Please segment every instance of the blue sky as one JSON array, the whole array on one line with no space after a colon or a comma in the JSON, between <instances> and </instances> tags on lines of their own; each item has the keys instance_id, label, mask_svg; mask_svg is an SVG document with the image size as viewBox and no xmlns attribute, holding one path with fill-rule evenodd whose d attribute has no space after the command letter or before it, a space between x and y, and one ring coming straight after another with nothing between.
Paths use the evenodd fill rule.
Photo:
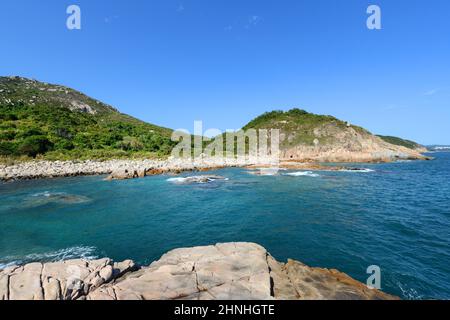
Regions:
<instances>
[{"instance_id":1,"label":"blue sky","mask_svg":"<svg viewBox=\"0 0 450 320\"><path fill-rule=\"evenodd\" d=\"M397 0L393 1L335 0L130 0L126 1L96 0L3 0L0 5L0 74L31 77L42 81L67 85L115 106L123 112L166 127L193 129L193 120L203 120L205 128L236 129L264 111L299 107L315 113L330 114L365 127L375 133L396 135L427 144L450 144L450 0ZM66 27L66 8L72 4L80 5L82 12L82 30L69 31ZM382 12L382 30L367 30L366 25L366 9L371 4L380 5Z\"/></svg>"}]
</instances>

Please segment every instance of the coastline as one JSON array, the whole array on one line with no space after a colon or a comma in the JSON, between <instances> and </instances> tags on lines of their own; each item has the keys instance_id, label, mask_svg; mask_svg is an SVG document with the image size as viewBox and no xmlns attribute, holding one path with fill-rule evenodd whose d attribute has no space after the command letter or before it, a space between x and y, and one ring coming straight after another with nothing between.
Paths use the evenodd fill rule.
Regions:
<instances>
[{"instance_id":1,"label":"coastline","mask_svg":"<svg viewBox=\"0 0 450 320\"><path fill-rule=\"evenodd\" d=\"M24 162L12 165L0 165L0 181L29 180L34 179L97 175L105 175L110 174L112 179L121 179L134 178L165 173L172 174L178 174L184 171L203 171L228 167L241 167L264 162L248 160L226 159L221 160L211 159L188 160L178 159L168 159L166 160L118 160L96 161L91 160L81 161L36 161Z\"/></svg>"},{"instance_id":2,"label":"coastline","mask_svg":"<svg viewBox=\"0 0 450 320\"><path fill-rule=\"evenodd\" d=\"M386 163L404 159L402 158L381 158L377 157L367 158L349 157L346 162L344 158L339 161L320 161L309 159L292 159L280 160L269 158L214 158L180 159L169 158L165 160L115 160L99 161L91 160L79 161L75 160L67 161L34 161L22 162L11 165L0 165L0 181L6 182L10 181L40 179L64 177L104 175L109 175L108 180L139 178L147 176L162 174L169 174L176 175L186 171L200 172L230 167L246 167L251 169L276 167L286 169L296 169L316 171L320 170L331 171L342 169L352 169L345 166L335 167L327 166L320 163ZM430 160L430 157L421 155L407 160Z\"/></svg>"},{"instance_id":3,"label":"coastline","mask_svg":"<svg viewBox=\"0 0 450 320\"><path fill-rule=\"evenodd\" d=\"M0 271L0 300L186 300L318 300L398 300L399 298L375 289L371 289L346 274L333 269L314 268L293 260L283 263L277 261L261 246L255 243L233 242L199 247L175 249L165 254L158 260L147 266L139 267L131 259L116 263L107 258L96 260L85 260L81 259L43 263L37 262L19 266L11 266Z\"/></svg>"}]
</instances>

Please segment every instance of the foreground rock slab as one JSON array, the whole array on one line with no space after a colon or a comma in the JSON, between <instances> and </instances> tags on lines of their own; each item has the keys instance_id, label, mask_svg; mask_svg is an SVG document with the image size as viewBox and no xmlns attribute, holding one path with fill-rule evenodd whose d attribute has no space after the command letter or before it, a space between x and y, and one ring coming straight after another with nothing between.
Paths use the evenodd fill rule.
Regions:
<instances>
[{"instance_id":1,"label":"foreground rock slab","mask_svg":"<svg viewBox=\"0 0 450 320\"><path fill-rule=\"evenodd\" d=\"M0 271L0 300L175 300L179 299L194 300L258 300L353 299L399 299L374 289L369 289L365 285L338 271L309 267L297 261L290 260L285 264L278 262L262 246L252 243L224 243L211 246L177 249L171 251L149 266L138 268L131 259L120 263L115 263L107 258L93 261L75 260L47 263L31 263L24 266L13 266Z\"/></svg>"}]
</instances>

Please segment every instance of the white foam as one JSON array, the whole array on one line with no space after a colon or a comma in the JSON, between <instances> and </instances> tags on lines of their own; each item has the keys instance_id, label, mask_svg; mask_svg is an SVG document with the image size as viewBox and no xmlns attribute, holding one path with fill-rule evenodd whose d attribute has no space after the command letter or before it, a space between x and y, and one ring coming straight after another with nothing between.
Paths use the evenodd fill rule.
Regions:
<instances>
[{"instance_id":1,"label":"white foam","mask_svg":"<svg viewBox=\"0 0 450 320\"><path fill-rule=\"evenodd\" d=\"M402 292L402 294L406 299L411 300L419 300L423 299L423 296L418 293L414 288L409 288L405 285L399 282L397 282L398 287L399 287Z\"/></svg>"},{"instance_id":2,"label":"white foam","mask_svg":"<svg viewBox=\"0 0 450 320\"><path fill-rule=\"evenodd\" d=\"M211 176L192 176L188 177L180 177L170 178L166 180L166 181L178 184L191 183L195 184L195 183L199 184L203 184L220 180L224 181L228 181L230 179L228 178L219 177Z\"/></svg>"},{"instance_id":3,"label":"white foam","mask_svg":"<svg viewBox=\"0 0 450 320\"><path fill-rule=\"evenodd\" d=\"M272 168L256 168L248 171L249 174L264 176L274 176L279 174L279 171L286 171L287 169L275 167L270 167Z\"/></svg>"},{"instance_id":4,"label":"white foam","mask_svg":"<svg viewBox=\"0 0 450 320\"><path fill-rule=\"evenodd\" d=\"M259 168L259 173L260 175L269 176L273 176L278 174L279 170L278 168Z\"/></svg>"},{"instance_id":5,"label":"white foam","mask_svg":"<svg viewBox=\"0 0 450 320\"><path fill-rule=\"evenodd\" d=\"M321 175L312 172L310 171L300 171L298 172L287 173L285 174L284 175L296 177L303 176L314 177L318 177Z\"/></svg>"},{"instance_id":6,"label":"white foam","mask_svg":"<svg viewBox=\"0 0 450 320\"><path fill-rule=\"evenodd\" d=\"M337 171L339 172L343 172L360 173L370 173L375 172L375 170L366 168L359 168L355 170L349 169L343 169Z\"/></svg>"},{"instance_id":7,"label":"white foam","mask_svg":"<svg viewBox=\"0 0 450 320\"><path fill-rule=\"evenodd\" d=\"M168 182L181 183L186 181L188 179L186 178L179 177L175 178L171 178L167 179Z\"/></svg>"},{"instance_id":8,"label":"white foam","mask_svg":"<svg viewBox=\"0 0 450 320\"><path fill-rule=\"evenodd\" d=\"M32 197L49 197L53 194L48 191L44 191L46 192L37 193L32 195ZM60 194L62 193L57 193Z\"/></svg>"},{"instance_id":9,"label":"white foam","mask_svg":"<svg viewBox=\"0 0 450 320\"><path fill-rule=\"evenodd\" d=\"M74 259L78 259L93 260L99 258L95 253L97 248L88 246L77 246L50 252L31 254L23 256L8 256L0 258L0 270L1 270L9 266L18 265L22 265L27 263L36 262L53 262Z\"/></svg>"}]
</instances>

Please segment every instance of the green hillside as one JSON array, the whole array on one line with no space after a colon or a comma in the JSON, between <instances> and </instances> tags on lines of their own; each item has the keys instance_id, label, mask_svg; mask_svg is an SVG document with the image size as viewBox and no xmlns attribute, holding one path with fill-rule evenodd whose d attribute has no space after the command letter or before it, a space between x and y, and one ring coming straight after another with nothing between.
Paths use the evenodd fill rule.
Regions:
<instances>
[{"instance_id":1,"label":"green hillside","mask_svg":"<svg viewBox=\"0 0 450 320\"><path fill-rule=\"evenodd\" d=\"M397 137L391 136L386 136L379 135L377 136L387 142L395 145L402 146L412 149L424 148L423 146L413 141L408 140Z\"/></svg>"},{"instance_id":2,"label":"green hillside","mask_svg":"<svg viewBox=\"0 0 450 320\"><path fill-rule=\"evenodd\" d=\"M0 160L26 160L34 158L52 160L84 159L151 158L168 156L176 143L170 140L172 130L147 123L121 113L112 107L72 89L63 86L44 83L20 77L0 77ZM317 115L298 109L294 109L287 111L274 111L265 113L249 122L243 129L280 129L281 137L281 148L287 150L297 146L323 146L357 148L362 140L375 138L372 134L361 127L355 126L331 116ZM400 145L415 149L421 146L413 142L393 137L379 136L384 140L395 145Z\"/></svg>"},{"instance_id":3,"label":"green hillside","mask_svg":"<svg viewBox=\"0 0 450 320\"><path fill-rule=\"evenodd\" d=\"M10 158L40 158L53 160L58 159L98 159L165 156L169 154L175 143L170 140L172 130L149 124L119 112L112 107L69 88L62 86L48 84L20 77L0 77L0 156Z\"/></svg>"},{"instance_id":4,"label":"green hillside","mask_svg":"<svg viewBox=\"0 0 450 320\"><path fill-rule=\"evenodd\" d=\"M350 127L363 135L370 135L370 133L361 127L355 126L329 115L319 115L307 112L297 108L286 111L277 111L267 112L249 122L243 129L279 129L281 134L286 137L281 143L281 147L287 148L298 145L313 145L316 138L322 144L329 144L337 142L335 136L335 132L345 131Z\"/></svg>"}]
</instances>

